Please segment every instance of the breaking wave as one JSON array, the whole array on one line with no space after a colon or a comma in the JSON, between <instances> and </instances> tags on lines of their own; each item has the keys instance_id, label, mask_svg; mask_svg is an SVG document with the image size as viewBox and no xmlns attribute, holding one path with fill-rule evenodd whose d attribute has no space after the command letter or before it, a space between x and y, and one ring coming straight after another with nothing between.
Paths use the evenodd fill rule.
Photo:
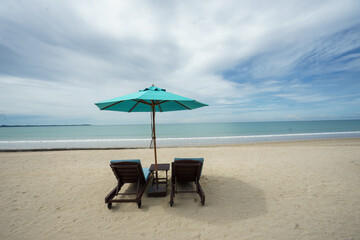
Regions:
<instances>
[{"instance_id":1,"label":"breaking wave","mask_svg":"<svg viewBox=\"0 0 360 240\"><path fill-rule=\"evenodd\" d=\"M162 147L189 146L218 145L233 144L245 143L262 142L290 141L295 140L322 139L339 138L360 138L360 131L350 131L348 132L332 132L310 133L281 134L259 135L233 136L207 137L201 137L157 138L157 146ZM3 150L26 149L60 149L64 148L68 149L91 148L136 148L149 147L151 139L149 138L123 138L119 139L71 139L37 140L5 140L0 141L0 149Z\"/></svg>"}]
</instances>

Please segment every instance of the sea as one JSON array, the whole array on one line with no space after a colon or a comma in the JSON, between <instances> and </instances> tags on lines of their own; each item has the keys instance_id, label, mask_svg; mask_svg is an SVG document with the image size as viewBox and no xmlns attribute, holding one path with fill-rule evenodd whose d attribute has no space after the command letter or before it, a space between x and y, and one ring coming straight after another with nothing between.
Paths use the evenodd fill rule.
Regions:
<instances>
[{"instance_id":1,"label":"sea","mask_svg":"<svg viewBox=\"0 0 360 240\"><path fill-rule=\"evenodd\" d=\"M247 122L213 123L159 124L156 125L156 139L157 147L202 146L217 145L238 144L262 142L296 141L300 140L321 139L350 138L360 138L360 120L330 120L328 121L289 121L267 122ZM87 149L118 148L146 148L151 146L151 128L150 124L135 124L133 125L87 125L53 126L4 126L0 127L0 151L9 150L64 149Z\"/></svg>"}]
</instances>

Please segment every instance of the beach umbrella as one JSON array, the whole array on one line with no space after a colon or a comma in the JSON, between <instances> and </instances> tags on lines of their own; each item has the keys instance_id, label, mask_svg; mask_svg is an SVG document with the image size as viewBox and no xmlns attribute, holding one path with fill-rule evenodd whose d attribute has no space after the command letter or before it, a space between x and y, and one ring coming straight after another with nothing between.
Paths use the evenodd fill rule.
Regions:
<instances>
[{"instance_id":1,"label":"beach umbrella","mask_svg":"<svg viewBox=\"0 0 360 240\"><path fill-rule=\"evenodd\" d=\"M157 160L156 143L155 118L155 113L158 112L176 111L185 110L190 110L206 106L208 105L189 98L184 97L174 94L168 92L164 89L159 88L152 85L152 86L143 90L139 90L138 92L126 95L116 98L96 103L95 104L100 110L119 111L131 113L132 112L150 112L152 119L151 125L152 131L152 139L154 146L155 169L156 175L156 181L158 178Z\"/></svg>"}]
</instances>

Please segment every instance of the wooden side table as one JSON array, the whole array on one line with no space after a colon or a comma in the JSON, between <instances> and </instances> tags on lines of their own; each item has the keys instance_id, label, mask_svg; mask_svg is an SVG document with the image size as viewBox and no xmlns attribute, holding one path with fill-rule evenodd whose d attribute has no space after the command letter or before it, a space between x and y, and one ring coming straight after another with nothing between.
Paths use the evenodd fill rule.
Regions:
<instances>
[{"instance_id":1,"label":"wooden side table","mask_svg":"<svg viewBox=\"0 0 360 240\"><path fill-rule=\"evenodd\" d=\"M166 177L158 178L157 185L156 183L155 168L155 164L151 164L149 171L150 171L153 177L152 186L149 187L148 194L149 197L162 197L166 196L167 192L168 180L168 171L170 168L170 164L168 163L164 164L157 164L158 172L161 171L165 171Z\"/></svg>"},{"instance_id":2,"label":"wooden side table","mask_svg":"<svg viewBox=\"0 0 360 240\"><path fill-rule=\"evenodd\" d=\"M166 177L164 178L159 178L158 176L158 184L163 184L165 183L167 187L168 185L168 172L170 168L170 164L158 164L157 167L158 167L158 171L166 171ZM153 185L156 184L155 168L155 164L151 164L149 171L153 174Z\"/></svg>"}]
</instances>

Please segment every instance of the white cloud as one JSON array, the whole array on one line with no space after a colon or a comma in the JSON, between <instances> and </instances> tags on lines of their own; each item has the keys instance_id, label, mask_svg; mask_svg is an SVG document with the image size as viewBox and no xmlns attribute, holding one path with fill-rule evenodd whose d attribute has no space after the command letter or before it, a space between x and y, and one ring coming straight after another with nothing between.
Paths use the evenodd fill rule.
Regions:
<instances>
[{"instance_id":1,"label":"white cloud","mask_svg":"<svg viewBox=\"0 0 360 240\"><path fill-rule=\"evenodd\" d=\"M314 52L316 62L352 49L358 36L348 36L341 41L324 43L322 39L360 23L358 17L360 6L358 1L259 1L159 1L155 2L133 1L44 1L6 2L0 6L0 49L6 49L8 54L0 58L0 79L1 93L0 114L34 114L70 118L75 115L94 122L112 118L114 114L94 113L93 103L133 92L149 86L153 83L172 92L208 103L217 110L232 114L225 106L235 105L244 109L254 107L253 102L264 94L300 102L316 102L328 100L326 95L293 78L284 81L280 78L292 72L299 62L304 62L310 53ZM262 81L252 81L248 79L230 80L223 76L222 72L250 61L252 66L245 66L243 71L253 78ZM348 64L335 63L328 68L334 70L349 70L359 66L358 53L342 58L354 60ZM198 121L208 121L211 111L191 112ZM271 103L264 103L256 111L268 111ZM316 73L327 71L315 67L311 71ZM133 121L133 117L126 116L127 121ZM160 121L166 121L169 114ZM22 106L25 101L28 107Z\"/></svg>"},{"instance_id":2,"label":"white cloud","mask_svg":"<svg viewBox=\"0 0 360 240\"><path fill-rule=\"evenodd\" d=\"M306 102L304 103L311 102L316 102L328 100L328 98L321 95L311 94L302 95L304 94L289 93L291 94L279 94L275 95L275 96L299 102Z\"/></svg>"}]
</instances>

